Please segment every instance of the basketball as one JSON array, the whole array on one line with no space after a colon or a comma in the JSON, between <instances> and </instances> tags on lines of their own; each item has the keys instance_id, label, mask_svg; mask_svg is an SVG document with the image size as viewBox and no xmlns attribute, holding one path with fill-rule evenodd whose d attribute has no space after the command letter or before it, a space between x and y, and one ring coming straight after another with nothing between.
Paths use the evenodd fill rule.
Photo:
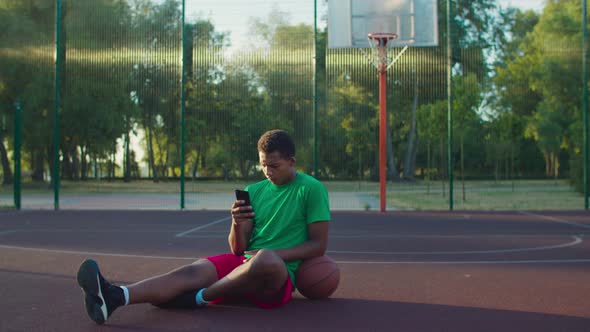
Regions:
<instances>
[{"instance_id":1,"label":"basketball","mask_svg":"<svg viewBox=\"0 0 590 332\"><path fill-rule=\"evenodd\" d=\"M340 271L336 263L329 256L320 256L303 261L296 273L296 282L298 291L308 299L321 299L326 298L333 294L339 285L340 277Z\"/></svg>"}]
</instances>

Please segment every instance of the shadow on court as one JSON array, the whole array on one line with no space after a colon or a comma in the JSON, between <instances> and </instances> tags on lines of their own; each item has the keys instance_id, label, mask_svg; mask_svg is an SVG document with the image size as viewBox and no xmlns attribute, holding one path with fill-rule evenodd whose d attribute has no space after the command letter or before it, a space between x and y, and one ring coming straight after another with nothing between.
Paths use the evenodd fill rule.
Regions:
<instances>
[{"instance_id":1,"label":"shadow on court","mask_svg":"<svg viewBox=\"0 0 590 332\"><path fill-rule=\"evenodd\" d=\"M249 310L243 307L220 307L201 310L163 310L147 307L142 314L138 312L132 317L121 318L125 323L111 325L117 330L151 330L158 331L167 330L174 331L193 330L224 331L279 331L283 330L296 331L452 331L461 332L484 331L545 331L549 332L562 331L583 331L590 325L590 319L524 312L438 305L347 299L331 299L324 301L312 302L305 300L294 300L290 307L270 312L260 309Z\"/></svg>"}]
</instances>

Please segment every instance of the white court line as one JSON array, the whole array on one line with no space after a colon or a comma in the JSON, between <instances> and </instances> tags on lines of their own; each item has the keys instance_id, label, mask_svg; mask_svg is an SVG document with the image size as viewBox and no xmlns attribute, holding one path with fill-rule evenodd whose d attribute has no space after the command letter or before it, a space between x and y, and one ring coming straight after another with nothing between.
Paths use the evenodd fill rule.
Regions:
<instances>
[{"instance_id":1,"label":"white court line","mask_svg":"<svg viewBox=\"0 0 590 332\"><path fill-rule=\"evenodd\" d=\"M4 211L0 212L0 217L7 216L11 216L24 214L29 212L31 210L7 210L9 211Z\"/></svg>"},{"instance_id":2,"label":"white court line","mask_svg":"<svg viewBox=\"0 0 590 332\"><path fill-rule=\"evenodd\" d=\"M573 221L570 221L553 217L533 213L525 211L518 211L519 213L548 220L553 221L560 223L567 224L573 226L585 228L590 229L590 225L581 224Z\"/></svg>"},{"instance_id":3,"label":"white court line","mask_svg":"<svg viewBox=\"0 0 590 332\"><path fill-rule=\"evenodd\" d=\"M91 229L41 229L35 228L37 229L24 229L18 231L29 233L135 233L133 234L142 233L148 233L146 234L155 233L159 234L166 233L172 233L177 232L172 230L168 231L166 230L143 230L121 229L115 229L113 228L105 230Z\"/></svg>"},{"instance_id":4,"label":"white court line","mask_svg":"<svg viewBox=\"0 0 590 332\"><path fill-rule=\"evenodd\" d=\"M526 265L529 264L560 264L583 263L590 263L590 259L560 259L558 260L512 260L514 261L507 260L485 261L380 261L335 261L339 264L359 264L376 265L380 264L387 265L463 265L471 265L516 264Z\"/></svg>"},{"instance_id":5,"label":"white court line","mask_svg":"<svg viewBox=\"0 0 590 332\"><path fill-rule=\"evenodd\" d=\"M200 257L183 257L165 256L139 255L129 254L107 253L101 252L79 251L65 250L49 249L41 248L25 247L4 245L0 245L0 249L9 249L40 252L46 253L69 254L76 255L99 256L120 257L133 258L156 259L184 260L196 260Z\"/></svg>"},{"instance_id":6,"label":"white court line","mask_svg":"<svg viewBox=\"0 0 590 332\"><path fill-rule=\"evenodd\" d=\"M372 235L368 234L362 235L342 235L330 234L329 239L372 239L376 240L381 239L472 239L476 237L479 238L500 238L504 239L509 238L554 238L567 236L571 237L574 235L566 234L544 234L541 233L537 234L481 234L459 235L415 235L411 234L401 235L389 234L383 235ZM187 235L182 237L189 238L223 238L227 237L227 231L204 231L194 235Z\"/></svg>"},{"instance_id":7,"label":"white court line","mask_svg":"<svg viewBox=\"0 0 590 332\"><path fill-rule=\"evenodd\" d=\"M370 234L350 235L329 234L330 239L336 238L343 239L383 239L389 238L394 239L472 239L476 237L479 238L500 238L504 239L509 238L543 238L554 237L573 236L570 231L566 234L545 234L541 233L535 234L520 234L516 233L508 234L490 234L478 233L454 235L438 235L394 234L380 234L374 235Z\"/></svg>"},{"instance_id":8,"label":"white court line","mask_svg":"<svg viewBox=\"0 0 590 332\"><path fill-rule=\"evenodd\" d=\"M10 234L12 234L20 231L18 230L9 230L7 231L2 231L0 232L0 236Z\"/></svg>"},{"instance_id":9,"label":"white court line","mask_svg":"<svg viewBox=\"0 0 590 332\"><path fill-rule=\"evenodd\" d=\"M523 265L532 264L557 264L580 263L590 263L590 259L562 259L558 260L506 260L484 261L340 261L336 260L336 263L341 264L383 265L407 265L411 264L418 265L465 265L470 264L474 265L497 264L519 264ZM163 256L140 255L94 252L61 250L38 248L0 245L0 249L8 249L30 251L49 253L95 256L121 257L130 258L155 259L182 260L187 260L194 261L203 257L185 257Z\"/></svg>"},{"instance_id":10,"label":"white court line","mask_svg":"<svg viewBox=\"0 0 590 332\"><path fill-rule=\"evenodd\" d=\"M569 247L577 245L583 242L582 238L578 236L572 236L574 241L557 245L536 247L513 249L484 250L476 251L434 251L422 252L418 251L410 252L390 252L368 251L327 251L327 253L344 254L360 254L383 255L436 255L463 254L493 254L500 253L523 252L545 250Z\"/></svg>"},{"instance_id":11,"label":"white court line","mask_svg":"<svg viewBox=\"0 0 590 332\"><path fill-rule=\"evenodd\" d=\"M231 219L231 217L232 216L217 220L207 224L197 227L194 228L181 233L176 234L175 237L181 237L185 236L185 235L208 227L219 223L227 221Z\"/></svg>"}]
</instances>

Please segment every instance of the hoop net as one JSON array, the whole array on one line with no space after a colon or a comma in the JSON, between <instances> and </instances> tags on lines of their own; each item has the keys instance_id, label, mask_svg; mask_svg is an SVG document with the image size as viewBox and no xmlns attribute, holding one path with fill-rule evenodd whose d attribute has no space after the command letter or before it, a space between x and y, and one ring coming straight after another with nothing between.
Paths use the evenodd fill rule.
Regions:
<instances>
[{"instance_id":1,"label":"hoop net","mask_svg":"<svg viewBox=\"0 0 590 332\"><path fill-rule=\"evenodd\" d=\"M386 71L393 65L406 50L409 46L406 46L399 52L397 56L390 55L387 48L392 45L391 41L398 38L398 35L394 33L369 33L367 37L368 38L371 49L370 55L366 53L363 49L359 49L371 64L381 72Z\"/></svg>"}]
</instances>

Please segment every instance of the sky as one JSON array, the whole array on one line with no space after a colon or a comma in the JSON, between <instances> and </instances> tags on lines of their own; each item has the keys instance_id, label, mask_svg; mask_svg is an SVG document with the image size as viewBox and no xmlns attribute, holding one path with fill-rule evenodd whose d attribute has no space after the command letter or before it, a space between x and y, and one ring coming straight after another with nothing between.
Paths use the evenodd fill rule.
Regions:
<instances>
[{"instance_id":1,"label":"sky","mask_svg":"<svg viewBox=\"0 0 590 332\"><path fill-rule=\"evenodd\" d=\"M545 0L499 0L500 4L505 7L510 6L518 8L525 10L530 9L540 12L543 8L544 6Z\"/></svg>"},{"instance_id":2,"label":"sky","mask_svg":"<svg viewBox=\"0 0 590 332\"><path fill-rule=\"evenodd\" d=\"M231 40L235 46L240 46L247 43L251 40L249 33L250 24L253 18L268 20L271 9L275 8L284 13L282 18L286 18L290 24L305 23L309 24L313 23L314 7L313 1L291 0L282 0L278 1L268 0L186 0L186 19L189 20L197 18L209 18L214 24L217 31L227 32L231 32Z\"/></svg>"}]
</instances>

